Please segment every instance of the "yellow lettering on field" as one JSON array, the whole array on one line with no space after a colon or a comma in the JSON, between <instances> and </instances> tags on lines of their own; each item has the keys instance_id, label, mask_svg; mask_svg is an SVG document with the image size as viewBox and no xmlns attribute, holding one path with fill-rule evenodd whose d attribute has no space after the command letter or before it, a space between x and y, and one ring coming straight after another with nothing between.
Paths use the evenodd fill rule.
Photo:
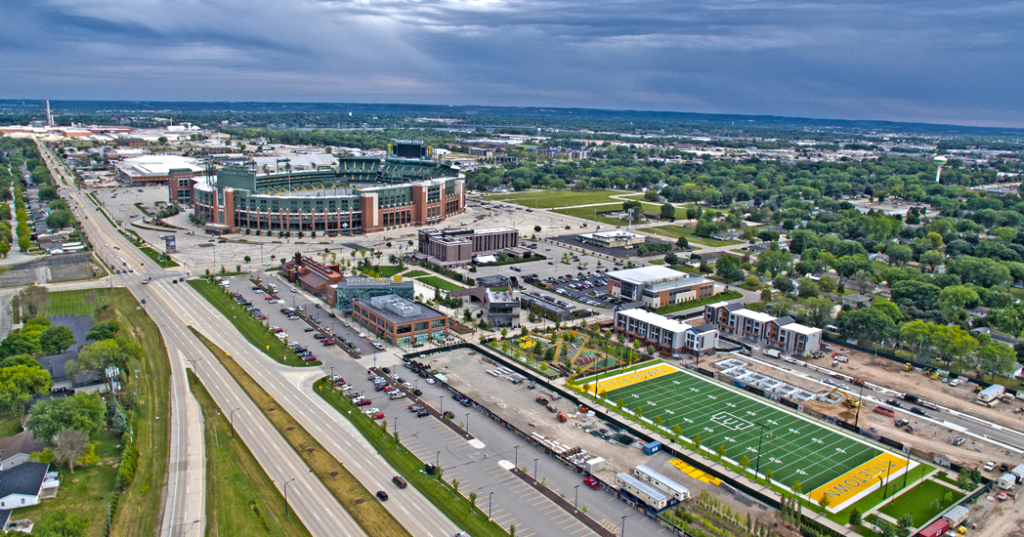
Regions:
<instances>
[{"instance_id":1,"label":"yellow lettering on field","mask_svg":"<svg viewBox=\"0 0 1024 537\"><path fill-rule=\"evenodd\" d=\"M667 364L662 363L651 367L626 373L602 380L597 383L597 393L602 394L655 378L679 371L679 370ZM593 393L593 389L594 381L583 386L591 386L586 391Z\"/></svg>"},{"instance_id":2,"label":"yellow lettering on field","mask_svg":"<svg viewBox=\"0 0 1024 537\"><path fill-rule=\"evenodd\" d=\"M901 470L907 467L907 460L892 453L885 452L814 490L809 495L810 499L817 503L826 495L830 497L829 508L837 507L874 485L879 485L879 476L884 480L888 477L899 475Z\"/></svg>"}]
</instances>

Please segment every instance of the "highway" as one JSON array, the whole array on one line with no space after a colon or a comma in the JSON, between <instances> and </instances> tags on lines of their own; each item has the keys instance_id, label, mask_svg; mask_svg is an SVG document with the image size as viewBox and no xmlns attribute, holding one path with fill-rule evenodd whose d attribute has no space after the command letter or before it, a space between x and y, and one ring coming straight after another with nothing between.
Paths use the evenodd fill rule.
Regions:
<instances>
[{"instance_id":1,"label":"highway","mask_svg":"<svg viewBox=\"0 0 1024 537\"><path fill-rule=\"evenodd\" d=\"M180 271L162 269L131 245L93 206L82 191L66 188L68 197L80 206L76 213L96 251L107 259L119 256L136 271L126 281L126 286L139 300L146 299L146 308L163 333L172 367L172 411L185 414L181 421L172 422L179 443L174 444L165 500L165 529L160 535L202 535L201 531L177 534L191 521L203 519L200 502L198 513L194 502L183 500L196 492L190 489L191 475L203 471L185 464L190 471L176 479L171 478L188 458L189 421L199 417L187 415L187 406L177 399L188 393L184 370L188 360L214 399L225 412L240 408L235 414L235 428L264 469L279 487L295 478L288 490L289 502L313 536L365 535L355 522L312 473L226 371L186 327L193 326L227 352L306 429L358 478L371 492L387 489L392 499L383 504L411 534L438 537L454 534L459 529L414 488L396 492L389 479L397 473L374 450L352 425L308 390L309 380L325 373L318 369L296 369L278 364L254 347L227 320L188 285L169 281L182 276ZM44 149L51 170L56 169L55 158ZM146 286L140 282L148 276L154 281ZM94 216L86 220L81 217L86 213ZM299 386L306 379L306 391Z\"/></svg>"}]
</instances>

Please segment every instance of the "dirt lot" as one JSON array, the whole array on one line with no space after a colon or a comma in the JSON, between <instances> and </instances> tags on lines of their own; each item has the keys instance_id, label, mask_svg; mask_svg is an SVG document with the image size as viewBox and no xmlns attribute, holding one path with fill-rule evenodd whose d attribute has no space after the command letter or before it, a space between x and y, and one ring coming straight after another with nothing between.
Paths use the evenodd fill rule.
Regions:
<instances>
[{"instance_id":1,"label":"dirt lot","mask_svg":"<svg viewBox=\"0 0 1024 537\"><path fill-rule=\"evenodd\" d=\"M969 535L975 535L989 537L1024 537L1024 494L1019 494L1016 501L997 502L991 499L991 495L980 499L970 506L970 514L967 525Z\"/></svg>"},{"instance_id":2,"label":"dirt lot","mask_svg":"<svg viewBox=\"0 0 1024 537\"><path fill-rule=\"evenodd\" d=\"M486 357L462 348L442 355L433 355L429 362L446 376L450 385L468 395L525 432L534 432L568 446L578 446L592 455L606 458L607 467L596 475L607 482L613 481L616 473L630 470L637 465L646 464L690 489L694 497L704 490L729 502L735 508L746 508L740 504L731 501L731 495L720 487L698 481L684 474L669 463L672 457L664 454L649 456L642 454L637 443L630 447L612 443L584 432L584 426L601 424L599 419L579 415L563 423L558 422L554 415L534 400L538 397L548 397L541 388L530 390L524 384L516 385L486 373L501 366L487 361ZM577 414L576 408L569 402L563 399L552 403L561 411L569 415ZM763 510L751 509L751 516L765 515ZM515 443L511 435L508 442Z\"/></svg>"}]
</instances>

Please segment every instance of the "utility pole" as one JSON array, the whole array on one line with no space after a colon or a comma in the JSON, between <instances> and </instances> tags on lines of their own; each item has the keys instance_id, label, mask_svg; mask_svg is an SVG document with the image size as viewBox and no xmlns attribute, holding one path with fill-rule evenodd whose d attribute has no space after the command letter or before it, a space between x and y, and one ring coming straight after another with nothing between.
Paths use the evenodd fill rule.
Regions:
<instances>
[{"instance_id":1,"label":"utility pole","mask_svg":"<svg viewBox=\"0 0 1024 537\"><path fill-rule=\"evenodd\" d=\"M762 450L762 441L765 430L769 430L768 426L760 423L754 422L760 428L758 448L758 451L755 469L755 482L759 473L759 466L760 458Z\"/></svg>"}]
</instances>

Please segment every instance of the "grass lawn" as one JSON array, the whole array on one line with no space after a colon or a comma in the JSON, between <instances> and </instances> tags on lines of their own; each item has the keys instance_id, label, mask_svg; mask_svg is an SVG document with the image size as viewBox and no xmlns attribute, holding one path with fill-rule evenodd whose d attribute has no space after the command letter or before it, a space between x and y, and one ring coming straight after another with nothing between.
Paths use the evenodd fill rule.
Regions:
<instances>
[{"instance_id":1,"label":"grass lawn","mask_svg":"<svg viewBox=\"0 0 1024 537\"><path fill-rule=\"evenodd\" d=\"M414 270L403 274L403 278L416 278L430 275L430 273L425 271L419 270Z\"/></svg>"},{"instance_id":2,"label":"grass lawn","mask_svg":"<svg viewBox=\"0 0 1024 537\"><path fill-rule=\"evenodd\" d=\"M699 237L694 234L693 228L672 224L645 228L640 231L677 239L681 236L685 236L688 241L695 243L713 247L727 246L743 244L744 241L736 240L719 240L706 237Z\"/></svg>"},{"instance_id":3,"label":"grass lawn","mask_svg":"<svg viewBox=\"0 0 1024 537\"><path fill-rule=\"evenodd\" d=\"M504 201L534 208L544 208L567 207L588 204L609 203L615 200L610 196L633 193L629 191L602 190L589 192L561 191L535 191L489 195L484 198L488 201ZM621 208L621 201L618 206Z\"/></svg>"},{"instance_id":4,"label":"grass lawn","mask_svg":"<svg viewBox=\"0 0 1024 537\"><path fill-rule=\"evenodd\" d=\"M898 519L906 513L912 513L915 527L919 527L936 515L939 511L932 511L930 505L932 501L938 499L943 508L951 505L941 501L947 492L952 494L953 503L965 496L961 492L953 490L937 482L930 480L925 480L881 508L881 512L894 518Z\"/></svg>"},{"instance_id":5,"label":"grass lawn","mask_svg":"<svg viewBox=\"0 0 1024 537\"><path fill-rule=\"evenodd\" d=\"M287 412L240 366L220 349L201 334L190 327L193 332L200 339L222 364L316 476L370 537L392 537L411 536L368 490Z\"/></svg>"},{"instance_id":6,"label":"grass lawn","mask_svg":"<svg viewBox=\"0 0 1024 537\"><path fill-rule=\"evenodd\" d=\"M238 303L233 299L232 295L216 285L205 280L192 279L187 282L229 320L249 342L279 363L296 367L309 367L322 365L321 361L304 362L281 340L276 337L261 322L256 319Z\"/></svg>"},{"instance_id":7,"label":"grass lawn","mask_svg":"<svg viewBox=\"0 0 1024 537\"><path fill-rule=\"evenodd\" d=\"M148 247L140 247L139 250L150 258L164 268L169 268L178 267L179 265L168 256L164 256L152 248L147 246Z\"/></svg>"},{"instance_id":8,"label":"grass lawn","mask_svg":"<svg viewBox=\"0 0 1024 537\"><path fill-rule=\"evenodd\" d=\"M423 472L424 463L400 443L401 430L397 439L382 428L380 424L360 412L348 399L341 396L324 378L315 383L318 394L338 410L340 414L350 420L376 449L407 481L424 495L459 527L473 536L507 536L506 531L495 523L488 520L487 515L478 507L474 507L467 498L456 492L449 484ZM484 504L478 500L478 504Z\"/></svg>"},{"instance_id":9,"label":"grass lawn","mask_svg":"<svg viewBox=\"0 0 1024 537\"><path fill-rule=\"evenodd\" d=\"M728 290L713 296L698 300L690 301L657 309L656 313L663 315L718 302L739 299L743 296L740 292L733 290Z\"/></svg>"},{"instance_id":10,"label":"grass lawn","mask_svg":"<svg viewBox=\"0 0 1024 537\"><path fill-rule=\"evenodd\" d=\"M883 501L883 492L890 496L904 488L902 479L894 479L886 491L880 488L872 492L854 504L836 514L826 513L828 518L840 524L847 524L849 520L849 516L853 509L855 508L863 514L867 512ZM912 487L920 481L923 476L928 476L934 469L934 467L922 463L921 465L913 469L908 477L907 486Z\"/></svg>"},{"instance_id":11,"label":"grass lawn","mask_svg":"<svg viewBox=\"0 0 1024 537\"><path fill-rule=\"evenodd\" d=\"M196 396L203 413L205 450L206 460L206 525L214 535L233 536L267 535L272 536L310 536L308 531L292 510L285 518L286 505L283 497L242 440L232 436L229 422L205 388L189 369L188 376L191 391Z\"/></svg>"},{"instance_id":12,"label":"grass lawn","mask_svg":"<svg viewBox=\"0 0 1024 537\"><path fill-rule=\"evenodd\" d=\"M419 281L425 284L438 289L450 292L465 289L465 287L436 276L430 276L418 278Z\"/></svg>"},{"instance_id":13,"label":"grass lawn","mask_svg":"<svg viewBox=\"0 0 1024 537\"><path fill-rule=\"evenodd\" d=\"M367 271L362 271L372 277L390 278L402 271L405 268L399 268L398 266L382 265L378 267L372 267Z\"/></svg>"},{"instance_id":14,"label":"grass lawn","mask_svg":"<svg viewBox=\"0 0 1024 537\"><path fill-rule=\"evenodd\" d=\"M0 419L0 437L12 436L22 431L21 420L23 416L19 414L14 416L5 416Z\"/></svg>"},{"instance_id":15,"label":"grass lawn","mask_svg":"<svg viewBox=\"0 0 1024 537\"><path fill-rule=\"evenodd\" d=\"M624 225L628 224L628 220L624 219L611 218L596 213L618 211L622 211L622 203L613 203L596 206L584 207L575 207L555 210L551 212L593 221L595 220L599 222L611 225ZM661 205L649 203L642 203L644 212L649 212L660 214Z\"/></svg>"},{"instance_id":16,"label":"grass lawn","mask_svg":"<svg viewBox=\"0 0 1024 537\"><path fill-rule=\"evenodd\" d=\"M138 364L139 420L135 432L140 455L135 480L120 496L116 509L112 514L113 536L155 535L157 530L168 458L170 425L168 391L170 368L164 344L156 325L126 288L51 292L44 310L46 315L72 314L93 316L97 322L117 320L122 327L121 335L143 346L145 359ZM120 435L106 431L91 437L103 465L76 469L73 475L65 471L61 477L61 486L56 500L45 500L41 505L18 511L16 518L28 518L37 521L48 511L63 509L88 516L91 524L85 535L98 537L106 535L107 507L118 495L115 485L116 471L107 461L116 462L120 455Z\"/></svg>"},{"instance_id":17,"label":"grass lawn","mask_svg":"<svg viewBox=\"0 0 1024 537\"><path fill-rule=\"evenodd\" d=\"M84 537L101 537L105 535L107 506L117 494L116 485L116 471L112 465L105 464L110 460L116 461L119 453L113 446L117 444L116 436L112 433L99 433L90 440L97 444L96 452L101 458L101 466L76 467L74 473L62 469L60 479L61 484L56 498L43 500L38 505L17 510L12 513L12 519L28 519L37 523L48 513L63 509L72 514L86 516L90 521Z\"/></svg>"}]
</instances>

